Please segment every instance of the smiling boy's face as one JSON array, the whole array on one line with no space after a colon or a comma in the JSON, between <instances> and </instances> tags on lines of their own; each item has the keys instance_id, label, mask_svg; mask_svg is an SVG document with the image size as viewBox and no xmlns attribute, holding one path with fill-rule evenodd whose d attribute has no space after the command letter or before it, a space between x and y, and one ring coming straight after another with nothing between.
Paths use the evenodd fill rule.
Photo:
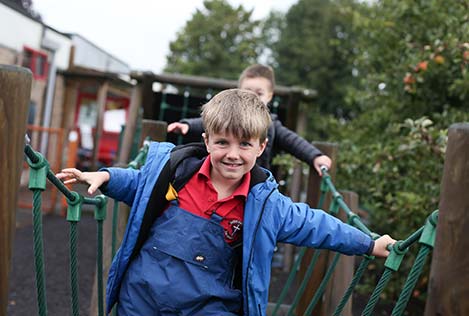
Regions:
<instances>
[{"instance_id":1,"label":"smiling boy's face","mask_svg":"<svg viewBox=\"0 0 469 316\"><path fill-rule=\"evenodd\" d=\"M212 182L223 183L231 185L235 182L241 181L244 175L254 167L256 160L262 153L267 143L267 140L260 144L259 138L244 139L240 139L229 133L213 133L209 135L203 134L205 144L208 152L210 153L211 165L212 166L210 175Z\"/></svg>"}]
</instances>

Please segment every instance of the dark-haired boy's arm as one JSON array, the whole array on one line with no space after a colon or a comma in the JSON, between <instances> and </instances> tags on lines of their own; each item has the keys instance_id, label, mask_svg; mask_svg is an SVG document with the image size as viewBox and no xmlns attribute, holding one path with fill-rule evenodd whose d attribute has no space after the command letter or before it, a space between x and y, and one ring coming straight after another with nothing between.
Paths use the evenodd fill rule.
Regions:
<instances>
[{"instance_id":1,"label":"dark-haired boy's arm","mask_svg":"<svg viewBox=\"0 0 469 316\"><path fill-rule=\"evenodd\" d=\"M204 131L202 119L200 117L198 118L189 118L183 119L178 122L175 122L168 125L167 132L170 133L175 133L190 136L201 136Z\"/></svg>"},{"instance_id":2,"label":"dark-haired boy's arm","mask_svg":"<svg viewBox=\"0 0 469 316\"><path fill-rule=\"evenodd\" d=\"M320 166L323 165L330 169L332 161L329 157L325 155L318 149L316 147L293 131L282 125L282 124L277 118L273 122L276 134L274 146L289 153L298 159L314 167L321 176Z\"/></svg>"}]
</instances>

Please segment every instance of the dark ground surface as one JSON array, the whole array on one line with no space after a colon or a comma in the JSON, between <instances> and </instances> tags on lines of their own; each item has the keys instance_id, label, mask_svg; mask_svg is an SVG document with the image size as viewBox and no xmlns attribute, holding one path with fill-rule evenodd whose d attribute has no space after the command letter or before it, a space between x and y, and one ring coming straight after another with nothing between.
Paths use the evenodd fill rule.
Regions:
<instances>
[{"instance_id":1,"label":"dark ground surface","mask_svg":"<svg viewBox=\"0 0 469 316\"><path fill-rule=\"evenodd\" d=\"M44 244L46 283L46 294L48 315L70 315L70 297L69 270L69 249L68 245L69 235L69 225L63 216L56 215L44 215L43 220ZM36 315L38 314L35 278L31 216L30 210L20 209L17 213L17 228L13 251L12 270L10 276L8 315L13 316ZM90 298L95 268L96 248L96 226L92 212L85 212L79 224L78 251L79 261L78 270L80 309L80 315L89 315Z\"/></svg>"},{"instance_id":2,"label":"dark ground surface","mask_svg":"<svg viewBox=\"0 0 469 316\"><path fill-rule=\"evenodd\" d=\"M69 225L65 218L56 211L43 217L43 225L46 280L46 294L48 315L71 315L69 272ZM37 315L38 310L37 306L32 231L32 218L30 209L17 209L17 217L16 234L14 243L12 263L12 270L10 276L9 302L7 315L12 316ZM90 302L96 263L96 225L92 208L87 207L83 213L78 228L78 252L79 262L78 267L80 315L89 315ZM285 283L288 276L279 269L274 269L272 277L270 292L271 301L276 301ZM368 298L359 296L355 294L353 303L354 315L360 315ZM381 306L373 315L390 315L390 309ZM296 282L283 303L292 304ZM418 315L411 312L406 315Z\"/></svg>"}]
</instances>

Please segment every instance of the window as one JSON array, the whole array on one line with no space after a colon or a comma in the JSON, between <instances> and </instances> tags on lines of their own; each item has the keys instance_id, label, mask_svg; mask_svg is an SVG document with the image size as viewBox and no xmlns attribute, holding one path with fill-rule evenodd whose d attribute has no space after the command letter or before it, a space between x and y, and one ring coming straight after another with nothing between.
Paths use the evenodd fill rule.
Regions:
<instances>
[{"instance_id":1,"label":"window","mask_svg":"<svg viewBox=\"0 0 469 316\"><path fill-rule=\"evenodd\" d=\"M23 62L22 66L28 68L32 71L34 78L40 80L45 80L47 77L48 66L47 59L47 54L33 49L25 46L23 53Z\"/></svg>"}]
</instances>

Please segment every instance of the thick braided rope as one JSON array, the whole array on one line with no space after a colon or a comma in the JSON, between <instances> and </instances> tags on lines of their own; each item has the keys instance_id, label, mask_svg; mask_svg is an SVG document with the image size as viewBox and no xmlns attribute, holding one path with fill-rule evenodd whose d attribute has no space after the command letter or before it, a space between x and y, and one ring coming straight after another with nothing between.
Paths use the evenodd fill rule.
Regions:
<instances>
[{"instance_id":1,"label":"thick braided rope","mask_svg":"<svg viewBox=\"0 0 469 316\"><path fill-rule=\"evenodd\" d=\"M97 223L97 279L98 301L98 316L104 316L104 309L103 286L103 220L98 220Z\"/></svg>"},{"instance_id":2,"label":"thick braided rope","mask_svg":"<svg viewBox=\"0 0 469 316\"><path fill-rule=\"evenodd\" d=\"M392 270L386 267L382 275L371 296L366 306L361 315L362 316L367 316L372 315L372 313L381 293L389 281L392 275Z\"/></svg>"},{"instance_id":3,"label":"thick braided rope","mask_svg":"<svg viewBox=\"0 0 469 316\"><path fill-rule=\"evenodd\" d=\"M410 272L405 283L402 291L394 308L392 312L392 316L397 316L402 315L406 307L411 295L411 293L416 284L419 277L423 269L426 259L428 255L433 248L429 246L424 244L421 247Z\"/></svg>"},{"instance_id":4,"label":"thick braided rope","mask_svg":"<svg viewBox=\"0 0 469 316\"><path fill-rule=\"evenodd\" d=\"M333 316L340 316L340 315L343 310L353 291L356 286L364 273L366 268L372 260L368 257L365 257L362 261L355 274L350 284L336 308L334 312Z\"/></svg>"},{"instance_id":5,"label":"thick braided rope","mask_svg":"<svg viewBox=\"0 0 469 316\"><path fill-rule=\"evenodd\" d=\"M69 248L70 254L70 280L71 292L72 316L79 316L79 309L78 286L78 271L77 248L78 233L77 228L77 222L71 220L70 225L70 250Z\"/></svg>"},{"instance_id":6,"label":"thick braided rope","mask_svg":"<svg viewBox=\"0 0 469 316\"><path fill-rule=\"evenodd\" d=\"M294 280L305 252L305 251L304 247L298 252L298 256L292 268L285 285L282 290L279 296L278 300L274 309L271 315L272 316L276 316L276 315L290 288Z\"/></svg>"},{"instance_id":7,"label":"thick braided rope","mask_svg":"<svg viewBox=\"0 0 469 316\"><path fill-rule=\"evenodd\" d=\"M296 308L302 295L305 290L318 259L321 252L319 249L315 250L314 254L308 267L298 290L294 298L294 300L288 312L287 316L294 316L293 312ZM302 250L306 251L305 247Z\"/></svg>"},{"instance_id":8,"label":"thick braided rope","mask_svg":"<svg viewBox=\"0 0 469 316\"><path fill-rule=\"evenodd\" d=\"M42 191L38 189L34 189L33 192L33 242L35 262L36 283L37 297L38 308L38 312L40 316L47 316L47 308L46 295L44 263L43 241L42 222L42 215L41 211L42 197L41 193Z\"/></svg>"},{"instance_id":9,"label":"thick braided rope","mask_svg":"<svg viewBox=\"0 0 469 316\"><path fill-rule=\"evenodd\" d=\"M338 261L340 257L340 253L336 253L334 256L333 260L330 265L319 286L313 298L307 307L306 312L305 310L304 316L310 316L314 308L319 300L322 296L325 290L326 286L334 271L337 265Z\"/></svg>"}]
</instances>

